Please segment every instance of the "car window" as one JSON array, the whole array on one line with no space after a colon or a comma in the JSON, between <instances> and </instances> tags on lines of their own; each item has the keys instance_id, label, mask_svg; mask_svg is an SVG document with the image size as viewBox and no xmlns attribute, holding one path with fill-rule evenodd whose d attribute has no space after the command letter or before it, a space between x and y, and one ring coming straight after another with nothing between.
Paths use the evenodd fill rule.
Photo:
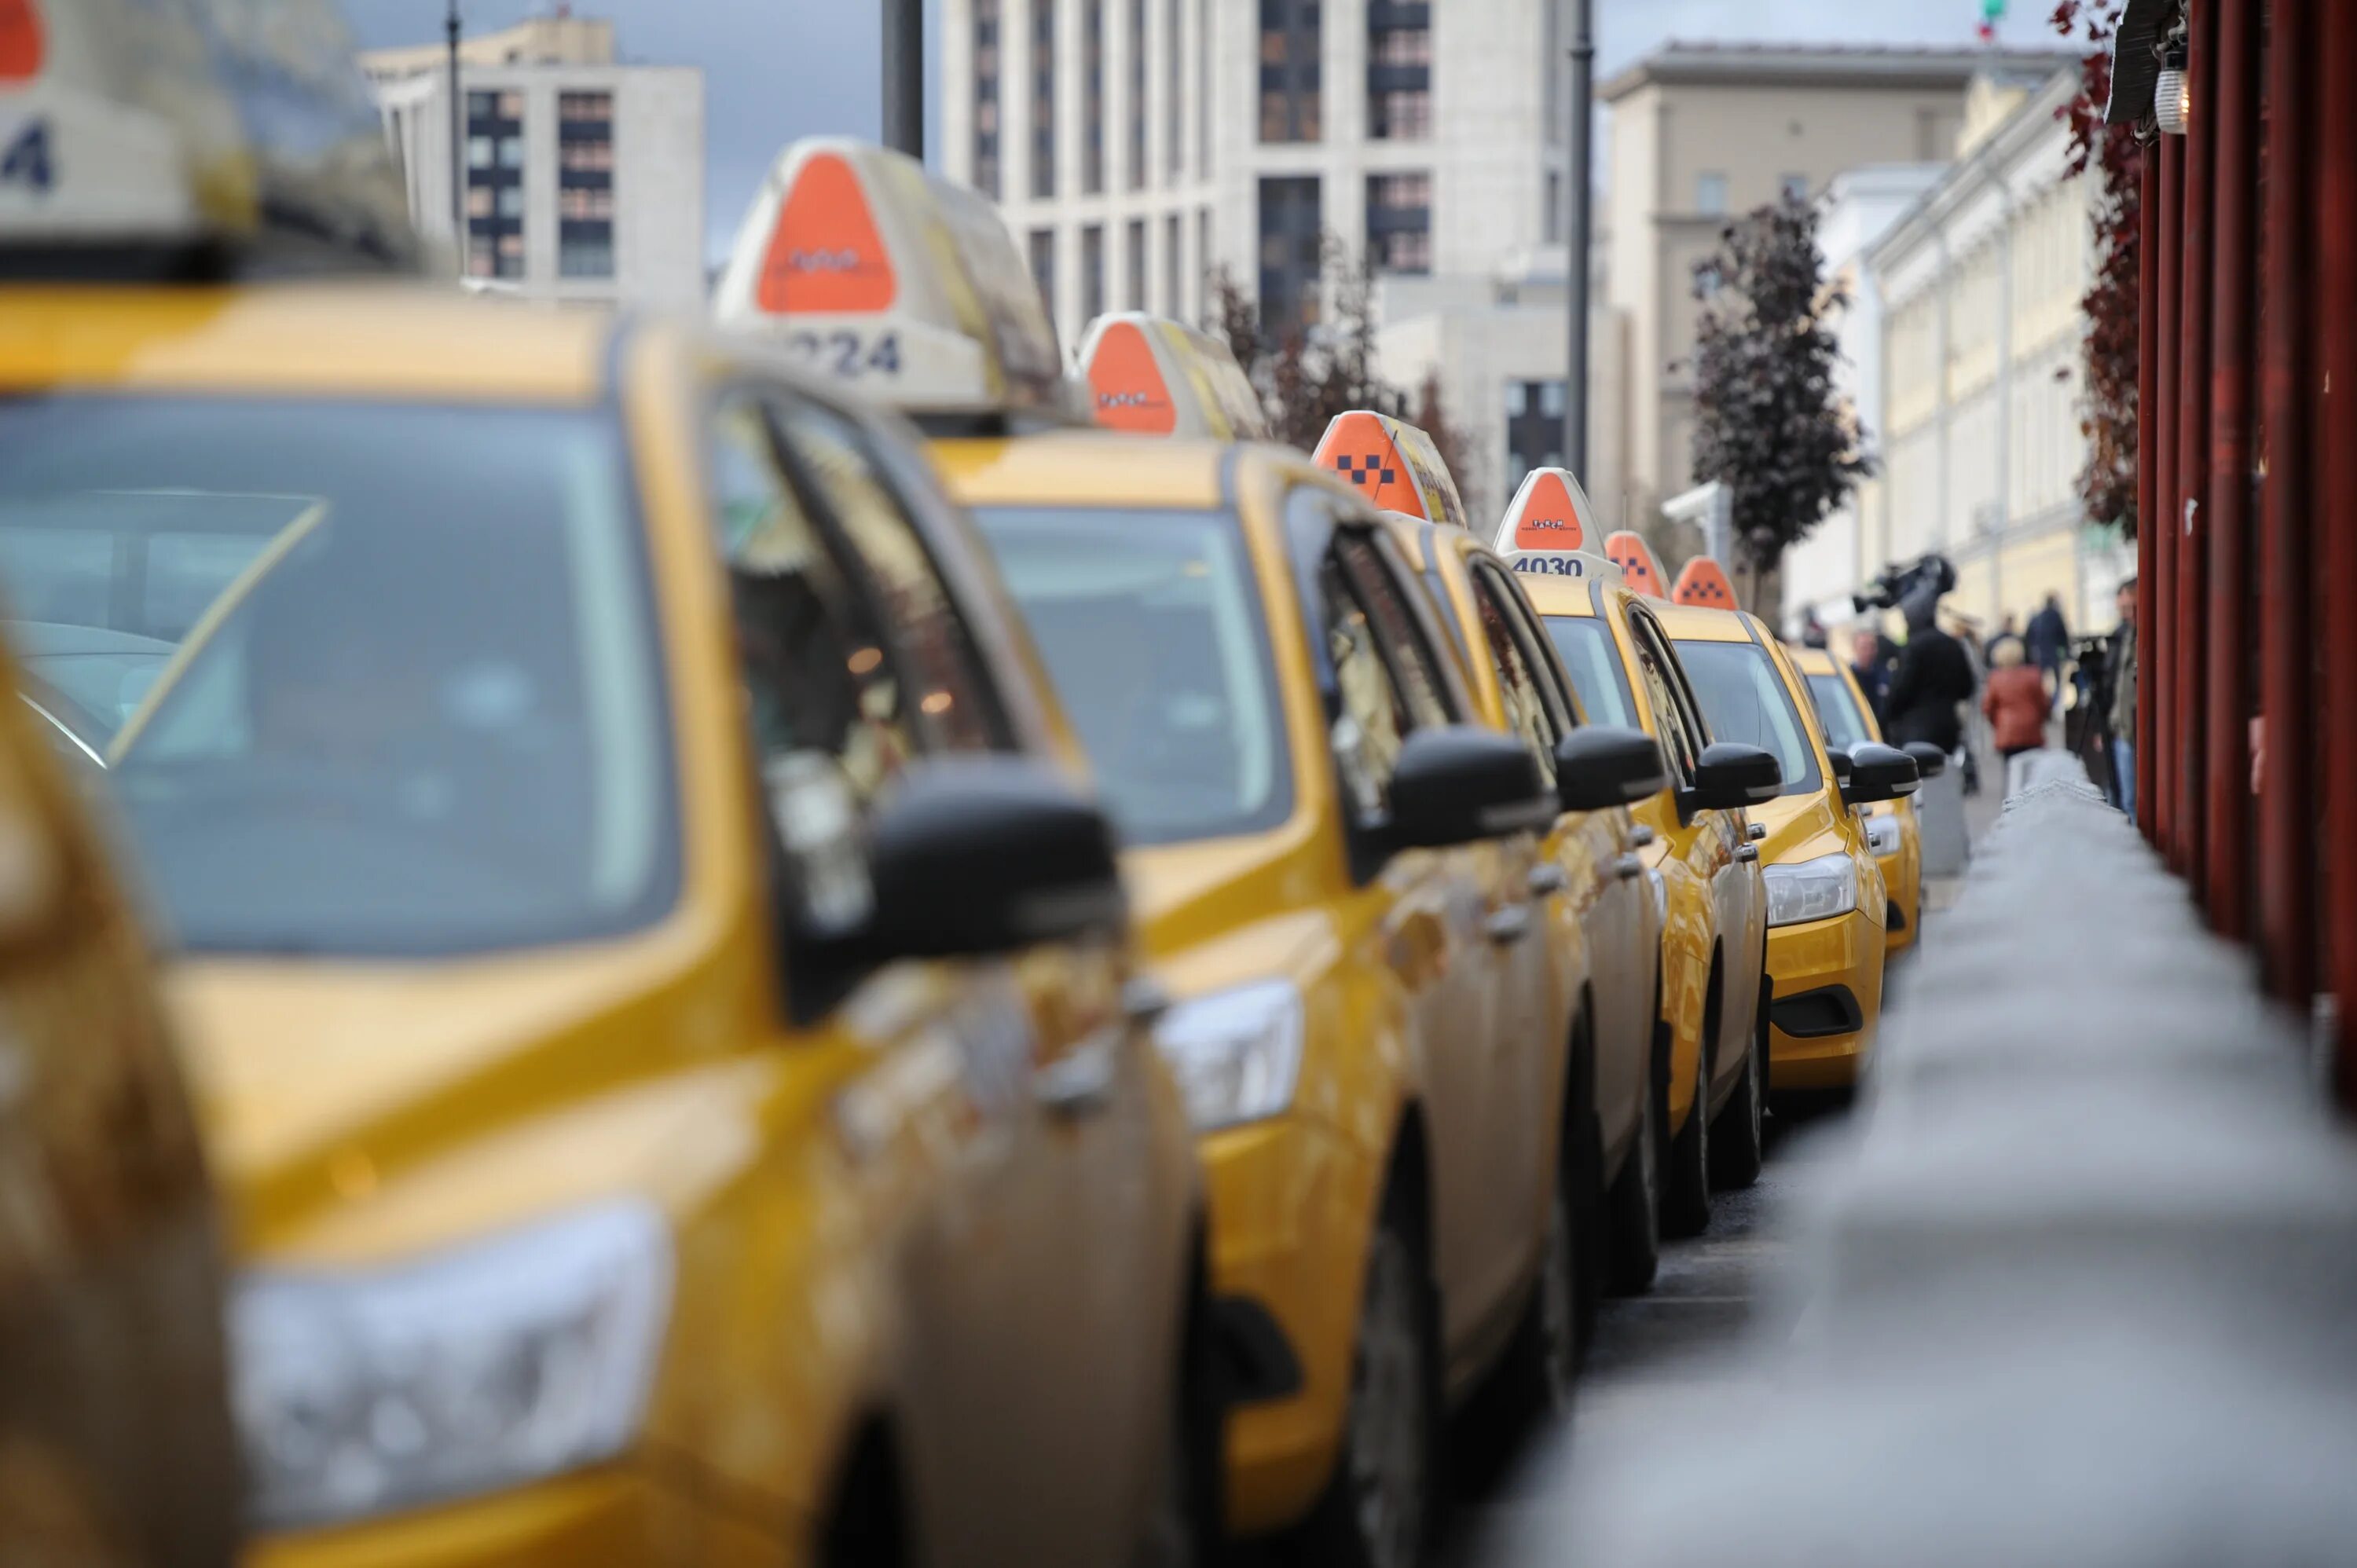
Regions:
<instances>
[{"instance_id":1,"label":"car window","mask_svg":"<svg viewBox=\"0 0 2357 1568\"><path fill-rule=\"evenodd\" d=\"M1822 788L1822 778L1805 722L1767 650L1748 639L1741 642L1683 640L1676 644L1678 656L1706 717L1713 738L1758 746L1776 757L1781 773L1783 794L1805 793Z\"/></svg>"},{"instance_id":2,"label":"car window","mask_svg":"<svg viewBox=\"0 0 2357 1568\"><path fill-rule=\"evenodd\" d=\"M1314 585L1319 633L1334 681L1334 710L1329 716L1329 742L1349 805L1361 824L1376 822L1388 811L1390 784L1403 742L1420 722L1419 704L1410 699L1385 650L1384 637L1358 575L1347 565L1345 545L1364 542L1351 534L1339 534L1318 565Z\"/></svg>"},{"instance_id":3,"label":"car window","mask_svg":"<svg viewBox=\"0 0 2357 1568\"><path fill-rule=\"evenodd\" d=\"M1349 575L1373 624L1383 651L1392 660L1394 678L1417 725L1444 725L1451 720L1439 667L1408 596L1415 592L1372 532L1344 532L1335 538L1334 553Z\"/></svg>"},{"instance_id":4,"label":"car window","mask_svg":"<svg viewBox=\"0 0 2357 1568\"><path fill-rule=\"evenodd\" d=\"M1499 677L1508 726L1528 745L1549 788L1555 781L1554 748L1556 726L1540 686L1534 650L1523 645L1510 598L1511 589L1494 570L1478 564L1469 574L1486 649Z\"/></svg>"},{"instance_id":5,"label":"car window","mask_svg":"<svg viewBox=\"0 0 2357 1568\"><path fill-rule=\"evenodd\" d=\"M1684 784L1692 784L1700 752L1707 743L1706 736L1682 699L1668 645L1647 617L1632 613L1628 620L1641 679L1660 727L1662 740Z\"/></svg>"},{"instance_id":6,"label":"car window","mask_svg":"<svg viewBox=\"0 0 2357 1568\"><path fill-rule=\"evenodd\" d=\"M1849 686L1840 674L1811 674L1803 677L1825 732L1828 745L1835 749L1849 750L1872 740L1853 699Z\"/></svg>"},{"instance_id":7,"label":"car window","mask_svg":"<svg viewBox=\"0 0 2357 1568\"><path fill-rule=\"evenodd\" d=\"M1641 728L1625 667L1609 626L1597 616L1543 616L1544 626L1572 683L1587 723Z\"/></svg>"}]
</instances>

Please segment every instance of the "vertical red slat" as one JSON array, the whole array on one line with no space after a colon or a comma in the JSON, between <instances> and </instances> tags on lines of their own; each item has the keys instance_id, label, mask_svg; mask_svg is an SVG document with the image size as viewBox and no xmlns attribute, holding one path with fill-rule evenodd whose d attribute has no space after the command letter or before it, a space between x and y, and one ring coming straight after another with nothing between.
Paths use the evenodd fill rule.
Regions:
<instances>
[{"instance_id":1,"label":"vertical red slat","mask_svg":"<svg viewBox=\"0 0 2357 1568\"><path fill-rule=\"evenodd\" d=\"M2204 486L2210 461L2211 339L2209 328L2213 255L2219 98L2216 65L2220 0L2196 0L2189 8L2188 78L2191 98L2190 128L2186 137L2179 381L2179 411L2176 441L2178 491L2174 515L2176 554L2172 704L2177 713L2177 742L2164 759L2179 775L2170 860L2206 908L2208 890L2204 884L2206 714L2202 700L2207 643L2206 545L2211 518Z\"/></svg>"},{"instance_id":2,"label":"vertical red slat","mask_svg":"<svg viewBox=\"0 0 2357 1568\"><path fill-rule=\"evenodd\" d=\"M2176 837L2176 786L2181 771L2174 760L2179 733L2175 712L2175 662L2173 655L2179 508L2176 440L2179 419L2179 326L2183 293L2181 276L2185 148L2182 137L2163 136L2158 143L2163 174L2158 270L2160 317L2157 395L2151 421L2157 445L2156 506L2149 523L2156 547L2155 571L2146 592L2153 606L2151 637L2140 650L2142 682L2138 699L2148 710L2155 822L2155 843L2167 856Z\"/></svg>"},{"instance_id":3,"label":"vertical red slat","mask_svg":"<svg viewBox=\"0 0 2357 1568\"><path fill-rule=\"evenodd\" d=\"M2321 884L2326 892L2330 988L2338 1000L2337 1079L2343 1108L2357 1110L2357 616L2352 616L2352 596L2357 594L2357 103L2342 76L2357 54L2357 2L2322 0L2315 59L2321 61L2317 113L2318 261L2314 294L2322 344L2321 391L2316 408L2324 467L2317 524L2319 561L2313 580L2332 608L2319 618L2324 678L2320 718L2326 755Z\"/></svg>"},{"instance_id":4,"label":"vertical red slat","mask_svg":"<svg viewBox=\"0 0 2357 1568\"><path fill-rule=\"evenodd\" d=\"M2155 782L2154 707L2149 688L2157 584L2156 541L2160 529L2158 413L2161 402L2159 370L2161 337L2160 279L2161 159L2157 149L2147 148L2143 161L2139 243L2139 309L2137 538L2138 590L2135 610L2139 692L2132 744L2136 822L2147 840L2157 843Z\"/></svg>"},{"instance_id":5,"label":"vertical red slat","mask_svg":"<svg viewBox=\"0 0 2357 1568\"><path fill-rule=\"evenodd\" d=\"M2310 631L2312 405L2311 343L2317 325L2308 317L2313 236L2309 171L2313 158L2315 56L2311 33L2318 0L2272 0L2268 80L2266 321L2262 377L2267 477L2264 485L2260 712L2266 716L2267 757L2259 817L2259 943L2264 972L2274 995L2304 1008L2315 984L2316 829L2313 812L2313 736L2310 675L2316 652Z\"/></svg>"},{"instance_id":6,"label":"vertical red slat","mask_svg":"<svg viewBox=\"0 0 2357 1568\"><path fill-rule=\"evenodd\" d=\"M2254 237L2252 222L2256 181L2258 5L2253 3L2223 7L2216 25L2215 220L2211 307L2212 349L2207 503L2209 531L2205 691L2205 863L2202 876L2211 919L2217 931L2238 940L2246 936L2250 810L2247 739L2250 709L2244 622L2251 567L2250 501Z\"/></svg>"}]
</instances>

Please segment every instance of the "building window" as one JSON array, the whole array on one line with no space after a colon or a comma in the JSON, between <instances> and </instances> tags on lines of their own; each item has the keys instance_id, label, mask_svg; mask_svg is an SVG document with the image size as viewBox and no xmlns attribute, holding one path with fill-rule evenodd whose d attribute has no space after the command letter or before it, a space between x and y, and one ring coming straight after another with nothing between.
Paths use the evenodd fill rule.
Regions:
<instances>
[{"instance_id":1,"label":"building window","mask_svg":"<svg viewBox=\"0 0 2357 1568\"><path fill-rule=\"evenodd\" d=\"M1035 198L1052 198L1056 193L1055 57L1055 0L1032 0L1031 78L1030 111L1031 153L1030 194Z\"/></svg>"},{"instance_id":2,"label":"building window","mask_svg":"<svg viewBox=\"0 0 2357 1568\"><path fill-rule=\"evenodd\" d=\"M1431 133L1431 107L1428 89L1388 91L1372 99L1371 135L1379 140L1427 140Z\"/></svg>"},{"instance_id":3,"label":"building window","mask_svg":"<svg viewBox=\"0 0 2357 1568\"><path fill-rule=\"evenodd\" d=\"M1198 145L1197 174L1200 178L1208 178L1212 166L1212 132L1213 117L1211 112L1212 0L1197 0L1197 71L1196 80Z\"/></svg>"},{"instance_id":4,"label":"building window","mask_svg":"<svg viewBox=\"0 0 2357 1568\"><path fill-rule=\"evenodd\" d=\"M1182 27L1182 0L1163 0L1166 23L1166 168L1168 180L1175 184L1182 174L1184 159L1184 99Z\"/></svg>"},{"instance_id":5,"label":"building window","mask_svg":"<svg viewBox=\"0 0 2357 1568\"><path fill-rule=\"evenodd\" d=\"M1148 81L1146 57L1146 0L1129 0L1128 58L1129 107L1127 121L1129 128L1127 178L1129 188L1135 190L1146 188L1147 169Z\"/></svg>"},{"instance_id":6,"label":"building window","mask_svg":"<svg viewBox=\"0 0 2357 1568\"><path fill-rule=\"evenodd\" d=\"M1102 225L1091 224L1082 230L1082 317L1084 322L1092 320L1104 312L1104 232Z\"/></svg>"},{"instance_id":7,"label":"building window","mask_svg":"<svg viewBox=\"0 0 2357 1568\"><path fill-rule=\"evenodd\" d=\"M1563 197L1564 193L1563 175L1556 171L1548 171L1544 183L1545 238L1548 243L1567 242Z\"/></svg>"},{"instance_id":8,"label":"building window","mask_svg":"<svg viewBox=\"0 0 2357 1568\"><path fill-rule=\"evenodd\" d=\"M1035 229L1028 234L1028 248L1031 274L1051 323L1056 317L1056 233L1052 228Z\"/></svg>"},{"instance_id":9,"label":"building window","mask_svg":"<svg viewBox=\"0 0 2357 1568\"><path fill-rule=\"evenodd\" d=\"M467 93L466 266L469 276L515 280L524 277L523 198L523 94L518 91L473 91Z\"/></svg>"},{"instance_id":10,"label":"building window","mask_svg":"<svg viewBox=\"0 0 2357 1568\"><path fill-rule=\"evenodd\" d=\"M1425 274L1432 270L1432 177L1428 170L1369 176L1366 193L1366 254L1379 272Z\"/></svg>"},{"instance_id":11,"label":"building window","mask_svg":"<svg viewBox=\"0 0 2357 1568\"><path fill-rule=\"evenodd\" d=\"M1180 317L1185 307L1181 298L1181 255L1182 224L1178 216L1171 215L1166 219L1164 239L1165 252L1163 313L1174 318Z\"/></svg>"},{"instance_id":12,"label":"building window","mask_svg":"<svg viewBox=\"0 0 2357 1568\"><path fill-rule=\"evenodd\" d=\"M1725 174L1718 172L1703 172L1696 175L1695 206L1695 213L1705 216L1722 216L1727 211L1727 181Z\"/></svg>"},{"instance_id":13,"label":"building window","mask_svg":"<svg viewBox=\"0 0 2357 1568\"><path fill-rule=\"evenodd\" d=\"M972 172L974 187L996 201L1001 196L1000 112L1000 51L1001 0L974 0L974 117L972 134Z\"/></svg>"},{"instance_id":14,"label":"building window","mask_svg":"<svg viewBox=\"0 0 2357 1568\"><path fill-rule=\"evenodd\" d=\"M1197 264L1195 279L1196 314L1199 319L1206 317L1210 311L1209 276L1213 265L1212 219L1211 209L1207 207L1199 210L1197 217Z\"/></svg>"},{"instance_id":15,"label":"building window","mask_svg":"<svg viewBox=\"0 0 2357 1568\"><path fill-rule=\"evenodd\" d=\"M1105 188L1105 128L1104 56L1105 50L1104 0L1083 0L1083 147L1082 187L1083 194L1100 194Z\"/></svg>"},{"instance_id":16,"label":"building window","mask_svg":"<svg viewBox=\"0 0 2357 1568\"><path fill-rule=\"evenodd\" d=\"M1431 134L1432 40L1429 5L1381 0L1368 6L1367 96L1371 137L1386 140L1423 140Z\"/></svg>"},{"instance_id":17,"label":"building window","mask_svg":"<svg viewBox=\"0 0 2357 1568\"><path fill-rule=\"evenodd\" d=\"M1132 220L1126 227L1126 272L1127 290L1125 307L1134 311L1146 311L1149 306L1146 294L1148 274L1147 226L1144 220Z\"/></svg>"},{"instance_id":18,"label":"building window","mask_svg":"<svg viewBox=\"0 0 2357 1568\"><path fill-rule=\"evenodd\" d=\"M1787 200L1804 201L1808 199L1811 181L1806 174L1787 173L1780 177L1780 188L1782 195Z\"/></svg>"},{"instance_id":19,"label":"building window","mask_svg":"<svg viewBox=\"0 0 2357 1568\"><path fill-rule=\"evenodd\" d=\"M574 279L611 278L615 274L614 134L614 97L608 91L567 91L559 93L558 242L560 276Z\"/></svg>"},{"instance_id":20,"label":"building window","mask_svg":"<svg viewBox=\"0 0 2357 1568\"><path fill-rule=\"evenodd\" d=\"M1322 135L1320 0L1260 0L1259 137L1265 143L1317 142Z\"/></svg>"},{"instance_id":21,"label":"building window","mask_svg":"<svg viewBox=\"0 0 2357 1568\"><path fill-rule=\"evenodd\" d=\"M1258 188L1259 231L1258 275L1260 310L1265 331L1274 341L1314 325L1318 317L1323 235L1320 181L1313 177L1263 177Z\"/></svg>"},{"instance_id":22,"label":"building window","mask_svg":"<svg viewBox=\"0 0 2357 1568\"><path fill-rule=\"evenodd\" d=\"M1566 383L1561 380L1536 381L1510 381L1505 385L1504 405L1508 454L1508 490L1516 489L1533 467L1561 467L1564 432Z\"/></svg>"}]
</instances>

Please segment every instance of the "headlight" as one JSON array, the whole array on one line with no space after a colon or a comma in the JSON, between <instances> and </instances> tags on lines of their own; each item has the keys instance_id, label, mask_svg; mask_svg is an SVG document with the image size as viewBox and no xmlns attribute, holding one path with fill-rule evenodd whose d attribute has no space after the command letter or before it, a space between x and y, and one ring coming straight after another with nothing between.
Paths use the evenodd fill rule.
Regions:
<instances>
[{"instance_id":1,"label":"headlight","mask_svg":"<svg viewBox=\"0 0 2357 1568\"><path fill-rule=\"evenodd\" d=\"M667 1225L650 1208L619 1203L584 1209L402 1267L354 1273L259 1273L240 1282L231 1311L236 1412L245 1448L255 1522L274 1526L348 1519L512 1485L597 1462L623 1449L639 1427L667 1311L673 1268Z\"/></svg>"},{"instance_id":2,"label":"headlight","mask_svg":"<svg viewBox=\"0 0 2357 1568\"><path fill-rule=\"evenodd\" d=\"M1846 854L1837 853L1798 864L1769 865L1764 872L1768 898L1768 922L1772 928L1827 918L1852 911L1857 905L1857 883L1855 865Z\"/></svg>"},{"instance_id":3,"label":"headlight","mask_svg":"<svg viewBox=\"0 0 2357 1568\"><path fill-rule=\"evenodd\" d=\"M1297 1080L1303 1045L1303 1006L1299 990L1286 981L1257 983L1176 1004L1158 1023L1157 1042L1173 1069L1196 1128L1206 1131L1273 1116L1290 1106Z\"/></svg>"},{"instance_id":4,"label":"headlight","mask_svg":"<svg viewBox=\"0 0 2357 1568\"><path fill-rule=\"evenodd\" d=\"M1887 857L1898 854L1901 847L1902 832L1900 820L1895 815L1867 817L1865 822L1866 838L1872 854L1878 857Z\"/></svg>"}]
</instances>

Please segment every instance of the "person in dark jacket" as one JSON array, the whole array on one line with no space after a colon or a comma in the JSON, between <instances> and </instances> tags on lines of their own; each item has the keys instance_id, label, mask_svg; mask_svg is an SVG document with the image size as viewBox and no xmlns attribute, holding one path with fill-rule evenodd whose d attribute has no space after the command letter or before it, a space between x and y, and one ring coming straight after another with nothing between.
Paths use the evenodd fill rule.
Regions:
<instances>
[{"instance_id":1,"label":"person in dark jacket","mask_svg":"<svg viewBox=\"0 0 2357 1568\"><path fill-rule=\"evenodd\" d=\"M2040 608L2031 618L2024 636L2029 661L2046 677L2049 687L2058 703L2062 690L2061 669L2071 645L2069 630L2058 596L2050 592Z\"/></svg>"},{"instance_id":2,"label":"person in dark jacket","mask_svg":"<svg viewBox=\"0 0 2357 1568\"><path fill-rule=\"evenodd\" d=\"M1851 670L1869 706L1878 721L1884 713L1895 649L1886 650L1888 639L1878 628L1861 628L1852 635L1850 659Z\"/></svg>"},{"instance_id":3,"label":"person in dark jacket","mask_svg":"<svg viewBox=\"0 0 2357 1568\"><path fill-rule=\"evenodd\" d=\"M1901 606L1910 630L1886 699L1885 727L1889 743L1900 747L1915 741L1928 741L1953 756L1963 743L1958 705L1974 698L1976 685L1973 666L1961 643L1936 626L1937 595L1919 592Z\"/></svg>"}]
</instances>

